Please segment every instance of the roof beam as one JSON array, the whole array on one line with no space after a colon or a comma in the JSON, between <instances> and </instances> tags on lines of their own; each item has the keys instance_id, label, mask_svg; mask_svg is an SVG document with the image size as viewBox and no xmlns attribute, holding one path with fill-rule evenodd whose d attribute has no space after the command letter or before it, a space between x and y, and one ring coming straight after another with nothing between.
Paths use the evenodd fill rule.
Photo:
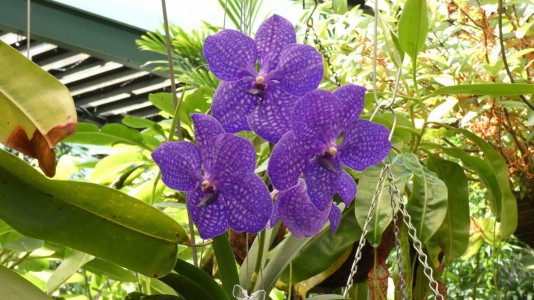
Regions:
<instances>
[{"instance_id":1,"label":"roof beam","mask_svg":"<svg viewBox=\"0 0 534 300\"><path fill-rule=\"evenodd\" d=\"M138 69L148 61L162 59L157 53L139 50L135 42L146 31L93 14L51 1L41 0L31 0L31 34L33 38L58 45L64 48L88 54L101 59L114 61L132 68ZM0 9L0 29L16 32L26 32L26 1L14 0L2 0L2 9ZM145 71L151 71L149 66Z\"/></svg>"}]
</instances>

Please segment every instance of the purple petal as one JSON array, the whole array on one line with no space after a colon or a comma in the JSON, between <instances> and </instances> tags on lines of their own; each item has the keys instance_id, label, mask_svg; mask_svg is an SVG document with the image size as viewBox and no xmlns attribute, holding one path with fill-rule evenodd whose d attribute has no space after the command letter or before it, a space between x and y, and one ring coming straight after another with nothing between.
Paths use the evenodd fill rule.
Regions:
<instances>
[{"instance_id":1,"label":"purple petal","mask_svg":"<svg viewBox=\"0 0 534 300\"><path fill-rule=\"evenodd\" d=\"M283 48L277 67L270 73L270 79L276 80L280 81L282 85L288 92L297 96L301 96L317 88L323 77L323 63L321 55L316 49L309 45L295 44L289 44Z\"/></svg>"},{"instance_id":2,"label":"purple petal","mask_svg":"<svg viewBox=\"0 0 534 300\"><path fill-rule=\"evenodd\" d=\"M272 143L276 143L281 137L285 133L290 130L291 122L291 116L293 109L299 98L288 93L281 87L279 83L271 82L266 91L264 98L259 103L255 110L248 116L248 123L254 132L264 139Z\"/></svg>"},{"instance_id":3,"label":"purple petal","mask_svg":"<svg viewBox=\"0 0 534 300\"><path fill-rule=\"evenodd\" d=\"M209 140L203 154L203 160L205 171L204 175L208 175L216 179L221 179L225 177L238 177L248 173L254 173L256 162L256 153L252 144L246 139L227 133L213 137Z\"/></svg>"},{"instance_id":4,"label":"purple petal","mask_svg":"<svg viewBox=\"0 0 534 300\"><path fill-rule=\"evenodd\" d=\"M169 187L176 190L185 191L191 191L195 189L198 182L200 182L202 177L200 173L201 165L201 157L200 152L197 146L189 142L165 142L152 152L152 157L161 170L163 182Z\"/></svg>"},{"instance_id":5,"label":"purple petal","mask_svg":"<svg viewBox=\"0 0 534 300\"><path fill-rule=\"evenodd\" d=\"M356 184L354 180L350 174L343 170L342 169L341 176L341 177L337 191L337 192L347 207L348 206L349 206L355 197L357 191L357 187Z\"/></svg>"},{"instance_id":6,"label":"purple petal","mask_svg":"<svg viewBox=\"0 0 534 300\"><path fill-rule=\"evenodd\" d=\"M328 218L330 223L330 229L332 234L336 232L340 222L341 216L341 210L333 203L332 202L330 213Z\"/></svg>"},{"instance_id":7,"label":"purple petal","mask_svg":"<svg viewBox=\"0 0 534 300\"><path fill-rule=\"evenodd\" d=\"M387 155L391 148L391 144L388 138L389 134L388 130L385 126L371 122L367 120L356 120L348 124L344 132L344 137L342 142L338 148L340 160L346 165L354 170L361 171L382 161Z\"/></svg>"},{"instance_id":8,"label":"purple petal","mask_svg":"<svg viewBox=\"0 0 534 300\"><path fill-rule=\"evenodd\" d=\"M277 66L282 49L286 45L292 43L296 43L296 34L293 26L287 19L275 14L263 22L258 29L256 33L255 40L262 72L268 73Z\"/></svg>"},{"instance_id":9,"label":"purple petal","mask_svg":"<svg viewBox=\"0 0 534 300\"><path fill-rule=\"evenodd\" d=\"M342 128L346 126L349 122L358 118L362 111L364 105L366 88L364 87L352 84L348 84L338 88L338 89L332 93L338 98L341 104L342 121L340 123Z\"/></svg>"},{"instance_id":10,"label":"purple petal","mask_svg":"<svg viewBox=\"0 0 534 300\"><path fill-rule=\"evenodd\" d=\"M268 166L268 174L274 187L279 190L285 190L297 184L298 179L307 165L309 164L311 158L316 155L323 145L316 141L305 141L297 139L294 135L292 131L285 133L275 146L271 154Z\"/></svg>"},{"instance_id":11,"label":"purple petal","mask_svg":"<svg viewBox=\"0 0 534 300\"><path fill-rule=\"evenodd\" d=\"M225 132L221 124L213 117L209 115L205 114L190 114L194 124L194 131L196 142L200 149L202 149L206 146L207 142L211 137L219 135L225 133Z\"/></svg>"},{"instance_id":12,"label":"purple petal","mask_svg":"<svg viewBox=\"0 0 534 300\"><path fill-rule=\"evenodd\" d=\"M222 81L217 88L213 97L212 110L212 114L221 124L226 131L232 133L238 132L244 130L251 130L247 122L247 115L251 113L258 104L258 96L249 95L248 92L251 88L252 84L252 79L244 79L234 82Z\"/></svg>"},{"instance_id":13,"label":"purple petal","mask_svg":"<svg viewBox=\"0 0 534 300\"><path fill-rule=\"evenodd\" d=\"M303 96L294 108L292 119L292 128L297 138L302 139L318 139L327 144L334 142L341 133L340 120L341 114L339 100L328 91L321 90L317 90Z\"/></svg>"},{"instance_id":14,"label":"purple petal","mask_svg":"<svg viewBox=\"0 0 534 300\"><path fill-rule=\"evenodd\" d=\"M233 81L239 80L246 76L255 76L255 65L257 58L257 52L255 43L253 39L236 30L226 29L214 35L209 36L205 40L203 48L203 54L207 61L210 70L214 73L216 77L222 80Z\"/></svg>"},{"instance_id":15,"label":"purple petal","mask_svg":"<svg viewBox=\"0 0 534 300\"><path fill-rule=\"evenodd\" d=\"M342 168L338 158L323 158L330 162L337 172L329 170L319 164L317 160L312 161L306 168L304 171L304 177L307 187L308 194L311 200L320 211L324 210L331 205L333 198L337 191L340 181Z\"/></svg>"},{"instance_id":16,"label":"purple petal","mask_svg":"<svg viewBox=\"0 0 534 300\"><path fill-rule=\"evenodd\" d=\"M241 232L257 233L265 228L271 216L273 205L268 188L260 177L253 172L239 178L225 178L217 182L217 187L220 191L221 196L224 200L228 209L229 217L229 227L236 231Z\"/></svg>"},{"instance_id":17,"label":"purple petal","mask_svg":"<svg viewBox=\"0 0 534 300\"><path fill-rule=\"evenodd\" d=\"M194 190L188 193L186 197L187 207L202 239L209 239L220 234L224 233L228 226L228 211L224 201L225 200L220 197L213 202L199 208L198 206L206 194L201 190L200 186Z\"/></svg>"},{"instance_id":18,"label":"purple petal","mask_svg":"<svg viewBox=\"0 0 534 300\"><path fill-rule=\"evenodd\" d=\"M322 211L316 208L306 192L306 184L302 179L298 179L298 184L287 190L280 192L278 199L275 203L280 218L287 228L296 236L314 236L321 231L330 213L330 207Z\"/></svg>"}]
</instances>

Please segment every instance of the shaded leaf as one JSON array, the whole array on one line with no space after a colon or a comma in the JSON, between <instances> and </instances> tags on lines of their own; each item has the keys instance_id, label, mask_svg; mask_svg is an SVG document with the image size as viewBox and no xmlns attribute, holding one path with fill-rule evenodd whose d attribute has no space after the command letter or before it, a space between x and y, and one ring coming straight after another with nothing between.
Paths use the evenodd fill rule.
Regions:
<instances>
[{"instance_id":1,"label":"shaded leaf","mask_svg":"<svg viewBox=\"0 0 534 300\"><path fill-rule=\"evenodd\" d=\"M429 170L437 174L440 179L444 181L449 192L447 202L447 212L443 223L431 240L437 243L445 253L445 263L449 263L462 256L466 250L469 243L469 231L470 227L469 208L469 199L467 178L462 167L455 163L450 161L440 159L434 156L429 156L427 162L427 166Z\"/></svg>"},{"instance_id":2,"label":"shaded leaf","mask_svg":"<svg viewBox=\"0 0 534 300\"><path fill-rule=\"evenodd\" d=\"M100 128L94 124L88 123L79 123L76 134L66 139L65 142L84 144L107 146L111 146L120 143L124 144L135 145L148 150L154 150L160 143L158 140L151 136L142 135L141 133L136 130L123 125L114 123L105 125Z\"/></svg>"},{"instance_id":3,"label":"shaded leaf","mask_svg":"<svg viewBox=\"0 0 534 300\"><path fill-rule=\"evenodd\" d=\"M425 244L436 232L440 227L445 217L447 210L447 196L448 192L447 187L444 182L420 163L416 155L409 153L402 155L405 167L413 172L413 181L412 192L406 208L412 219L413 226L417 229L418 238Z\"/></svg>"},{"instance_id":4,"label":"shaded leaf","mask_svg":"<svg viewBox=\"0 0 534 300\"><path fill-rule=\"evenodd\" d=\"M56 290L64 283L85 264L94 258L88 254L78 251L74 250L72 251L68 251L61 263L57 268L52 274L47 283L47 290L49 294L50 294Z\"/></svg>"}]
</instances>

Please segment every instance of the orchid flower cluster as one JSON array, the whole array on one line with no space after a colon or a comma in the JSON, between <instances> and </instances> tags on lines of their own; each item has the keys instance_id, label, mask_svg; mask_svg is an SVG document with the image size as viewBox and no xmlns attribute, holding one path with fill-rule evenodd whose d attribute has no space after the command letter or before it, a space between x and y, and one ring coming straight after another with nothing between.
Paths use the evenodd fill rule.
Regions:
<instances>
[{"instance_id":1,"label":"orchid flower cluster","mask_svg":"<svg viewBox=\"0 0 534 300\"><path fill-rule=\"evenodd\" d=\"M202 239L208 239L223 233L229 228L239 232L256 233L281 221L295 236L313 236L320 232L326 223L330 222L331 231L335 232L340 221L341 211L333 201L337 193L346 206L350 205L357 191L356 183L343 166L359 171L382 161L391 149L387 128L382 125L358 118L363 109L365 88L354 84L345 85L332 92L317 89L323 77L323 63L321 54L312 46L296 43L295 30L289 21L275 14L262 24L253 39L236 30L226 29L205 39L203 52L210 69L221 82L213 96L212 115L192 114L196 144L184 141L164 143L151 154L161 170L163 182L169 187L186 193L187 207ZM273 189L271 193L264 180L255 173L256 153L250 141L234 134L243 130L252 131L270 143L275 144L268 163L267 174Z\"/></svg>"}]
</instances>

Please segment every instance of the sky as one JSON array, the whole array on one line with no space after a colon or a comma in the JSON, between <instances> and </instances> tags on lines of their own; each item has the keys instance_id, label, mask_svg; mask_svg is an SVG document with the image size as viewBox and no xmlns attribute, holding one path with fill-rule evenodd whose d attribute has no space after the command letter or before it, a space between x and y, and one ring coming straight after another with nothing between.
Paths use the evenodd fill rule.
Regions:
<instances>
[{"instance_id":1,"label":"sky","mask_svg":"<svg viewBox=\"0 0 534 300\"><path fill-rule=\"evenodd\" d=\"M155 0L53 0L55 1L97 14L117 21L135 26L145 30L153 30L160 27L163 22L161 6L161 1ZM166 0L168 19L171 24L176 24L187 30L193 29L202 25L201 21L205 20L216 26L222 26L224 17L223 10L217 0ZM274 12L288 19L295 24L302 13L302 7L289 0L263 0L262 10L260 12L258 18L263 19ZM227 19L226 23L229 28L232 21ZM256 24L255 29L260 24Z\"/></svg>"}]
</instances>

